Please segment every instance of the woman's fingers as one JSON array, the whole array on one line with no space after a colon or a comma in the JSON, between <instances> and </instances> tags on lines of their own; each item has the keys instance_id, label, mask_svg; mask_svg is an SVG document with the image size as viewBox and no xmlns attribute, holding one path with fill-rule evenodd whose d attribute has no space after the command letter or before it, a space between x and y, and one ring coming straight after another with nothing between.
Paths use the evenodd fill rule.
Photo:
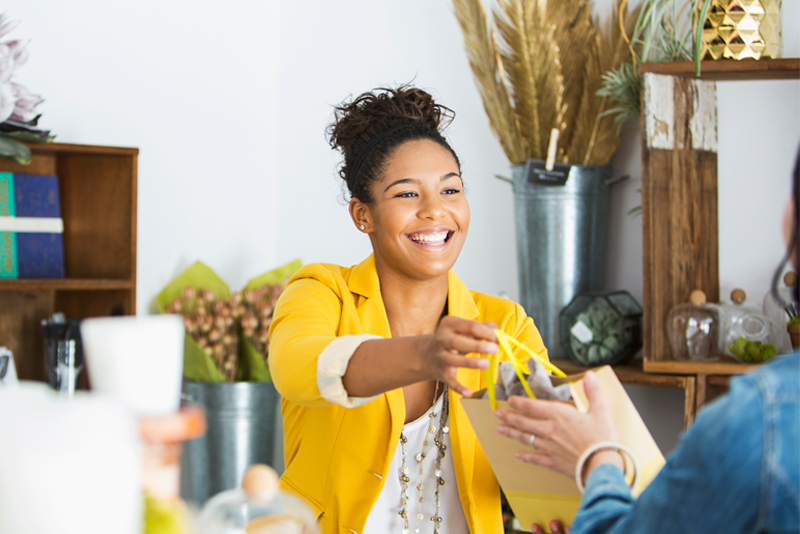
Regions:
<instances>
[{"instance_id":1,"label":"woman's fingers","mask_svg":"<svg viewBox=\"0 0 800 534\"><path fill-rule=\"evenodd\" d=\"M549 524L551 534L563 534L569 531L569 528L564 529L560 521L552 520ZM545 534L543 529L537 524L532 524L531 527L532 534Z\"/></svg>"},{"instance_id":2,"label":"woman's fingers","mask_svg":"<svg viewBox=\"0 0 800 534\"><path fill-rule=\"evenodd\" d=\"M551 417L555 410L559 410L566 407L555 402L532 399L528 397L518 396L511 396L509 399L509 406L529 417L540 419L546 419Z\"/></svg>"},{"instance_id":3,"label":"woman's fingers","mask_svg":"<svg viewBox=\"0 0 800 534\"><path fill-rule=\"evenodd\" d=\"M530 451L519 451L515 454L516 458L524 462L544 467L550 469L556 468L556 463L553 457L545 453Z\"/></svg>"},{"instance_id":4,"label":"woman's fingers","mask_svg":"<svg viewBox=\"0 0 800 534\"><path fill-rule=\"evenodd\" d=\"M584 375L583 385L589 404L589 412L600 413L608 412L606 406L599 383L597 381L596 375L591 370Z\"/></svg>"},{"instance_id":5,"label":"woman's fingers","mask_svg":"<svg viewBox=\"0 0 800 534\"><path fill-rule=\"evenodd\" d=\"M455 379L455 373L451 376L446 376L443 380L448 387L452 390L456 392L465 397L471 397L472 391L461 384Z\"/></svg>"},{"instance_id":6,"label":"woman's fingers","mask_svg":"<svg viewBox=\"0 0 800 534\"><path fill-rule=\"evenodd\" d=\"M453 316L446 316L440 323L440 328L445 328L463 336L475 339L488 341L493 343L497 343L497 338L494 332L497 328L493 323L482 323Z\"/></svg>"},{"instance_id":7,"label":"woman's fingers","mask_svg":"<svg viewBox=\"0 0 800 534\"><path fill-rule=\"evenodd\" d=\"M488 359L484 358L468 357L451 354L447 354L442 357L442 362L445 366L458 368L459 367L474 369L484 370L488 368L490 363Z\"/></svg>"},{"instance_id":8,"label":"woman's fingers","mask_svg":"<svg viewBox=\"0 0 800 534\"><path fill-rule=\"evenodd\" d=\"M504 423L506 427L529 434L540 435L549 435L551 432L552 424L548 421L544 419L539 419L528 417L525 415L506 410L497 410L497 417Z\"/></svg>"},{"instance_id":9,"label":"woman's fingers","mask_svg":"<svg viewBox=\"0 0 800 534\"><path fill-rule=\"evenodd\" d=\"M519 431L501 424L498 428L499 433L515 440L522 444L525 448L518 451L521 453L533 452L547 456L559 455L560 451L557 445L543 436ZM533 440L533 449L530 448L531 440L531 435L535 436Z\"/></svg>"},{"instance_id":10,"label":"woman's fingers","mask_svg":"<svg viewBox=\"0 0 800 534\"><path fill-rule=\"evenodd\" d=\"M456 334L450 334L445 340L445 344L447 349L463 354L475 353L480 354L495 354L498 350L497 344L487 341L472 338Z\"/></svg>"}]
</instances>

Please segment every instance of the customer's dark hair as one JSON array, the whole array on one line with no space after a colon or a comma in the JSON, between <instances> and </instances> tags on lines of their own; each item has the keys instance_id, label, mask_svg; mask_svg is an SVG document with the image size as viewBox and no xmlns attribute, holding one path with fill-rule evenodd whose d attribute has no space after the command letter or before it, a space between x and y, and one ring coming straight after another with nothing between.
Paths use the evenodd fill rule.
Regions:
<instances>
[{"instance_id":1,"label":"customer's dark hair","mask_svg":"<svg viewBox=\"0 0 800 534\"><path fill-rule=\"evenodd\" d=\"M327 130L331 147L340 150L344 157L339 173L348 188L351 197L368 204L373 200L370 189L373 182L378 181L390 157L401 144L413 140L426 139L434 141L449 150L460 169L460 163L457 156L441 133L454 117L454 113L451 109L435 103L431 95L420 89L405 84L397 88L379 88L361 95L350 102L345 102L335 108L334 120Z\"/></svg>"},{"instance_id":2,"label":"customer's dark hair","mask_svg":"<svg viewBox=\"0 0 800 534\"><path fill-rule=\"evenodd\" d=\"M784 258L774 274L772 284L772 295L776 298L778 302L783 302L778 292L779 282L785 266L800 248L800 147L796 157L793 175L792 197L794 206L794 219L792 229L792 234L788 249ZM793 289L793 297L795 302L800 302L800 282Z\"/></svg>"}]
</instances>

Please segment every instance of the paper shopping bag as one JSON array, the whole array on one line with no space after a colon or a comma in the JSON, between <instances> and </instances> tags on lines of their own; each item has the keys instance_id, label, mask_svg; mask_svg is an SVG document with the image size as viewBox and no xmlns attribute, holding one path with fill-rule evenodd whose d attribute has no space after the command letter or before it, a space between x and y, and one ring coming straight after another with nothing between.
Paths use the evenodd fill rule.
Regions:
<instances>
[{"instance_id":1,"label":"paper shopping bag","mask_svg":"<svg viewBox=\"0 0 800 534\"><path fill-rule=\"evenodd\" d=\"M574 479L548 469L523 462L515 458L515 452L525 449L525 445L500 434L497 429L500 423L488 399L483 399L483 391L461 401L483 450L516 517L525 529L534 522L546 528L550 520L556 519L567 525L571 524L579 506L581 496ZM653 438L611 367L605 366L594 370L606 404L611 413L619 435L619 441L631 449L639 463L641 472L637 487L633 491L634 496L638 496L663 467L665 460ZM589 408L583 386L583 373L560 378L553 377L554 386L569 382L574 404L583 413ZM512 411L506 401L498 401L498 408Z\"/></svg>"}]
</instances>

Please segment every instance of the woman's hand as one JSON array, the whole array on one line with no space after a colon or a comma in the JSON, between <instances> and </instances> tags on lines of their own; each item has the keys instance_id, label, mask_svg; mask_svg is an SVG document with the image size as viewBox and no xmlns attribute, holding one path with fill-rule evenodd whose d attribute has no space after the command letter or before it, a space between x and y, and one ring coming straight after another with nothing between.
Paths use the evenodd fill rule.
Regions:
<instances>
[{"instance_id":1,"label":"woman's hand","mask_svg":"<svg viewBox=\"0 0 800 534\"><path fill-rule=\"evenodd\" d=\"M552 520L549 524L550 534L565 534L569 532L569 527L564 527L559 520ZM544 534L545 532L543 528L537 524L531 524L531 530L532 534Z\"/></svg>"},{"instance_id":2,"label":"woman's hand","mask_svg":"<svg viewBox=\"0 0 800 534\"><path fill-rule=\"evenodd\" d=\"M467 368L483 370L488 369L489 361L485 358L466 357L468 353L489 354L494 354L498 351L497 339L494 333L498 326L489 322L483 323L464 319L453 316L445 316L441 320L435 333L429 339L425 346L423 353L423 364L427 373L431 379L445 383L448 387L466 397L471 396L472 392L457 381L456 376L458 368Z\"/></svg>"},{"instance_id":3,"label":"woman's hand","mask_svg":"<svg viewBox=\"0 0 800 534\"><path fill-rule=\"evenodd\" d=\"M545 401L513 396L509 400L510 407L522 413L500 410L496 413L503 423L497 428L500 433L517 440L528 447L533 434L534 450L520 451L515 456L526 462L543 466L559 472L571 478L575 474L578 458L593 444L604 441L619 441L612 417L606 406L598 382L593 372L586 372L583 382L589 405L588 413L581 413L574 406L556 401ZM584 473L584 480L599 463L613 463L622 468L622 457L615 452L601 451L593 456Z\"/></svg>"}]
</instances>

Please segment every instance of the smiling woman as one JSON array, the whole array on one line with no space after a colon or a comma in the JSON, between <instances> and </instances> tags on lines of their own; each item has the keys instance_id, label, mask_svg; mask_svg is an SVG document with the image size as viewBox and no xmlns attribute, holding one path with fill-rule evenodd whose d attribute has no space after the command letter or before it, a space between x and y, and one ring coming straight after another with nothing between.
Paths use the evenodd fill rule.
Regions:
<instances>
[{"instance_id":1,"label":"smiling woman","mask_svg":"<svg viewBox=\"0 0 800 534\"><path fill-rule=\"evenodd\" d=\"M407 86L366 93L338 107L329 131L332 147L344 153L340 174L351 196L349 211L356 229L369 237L374 254L351 269L322 263L306 266L290 280L277 306L270 334L270 370L282 399L286 472L281 480L283 487L300 495L317 511L324 532L388 533L502 533L498 485L457 398L484 387L481 370L489 363L478 355L497 353L495 329L499 328L546 357L539 332L519 304L468 290L452 270L468 233L471 212L464 191L459 160L440 130L453 119L452 111L435 103L427 92Z\"/></svg>"}]
</instances>

